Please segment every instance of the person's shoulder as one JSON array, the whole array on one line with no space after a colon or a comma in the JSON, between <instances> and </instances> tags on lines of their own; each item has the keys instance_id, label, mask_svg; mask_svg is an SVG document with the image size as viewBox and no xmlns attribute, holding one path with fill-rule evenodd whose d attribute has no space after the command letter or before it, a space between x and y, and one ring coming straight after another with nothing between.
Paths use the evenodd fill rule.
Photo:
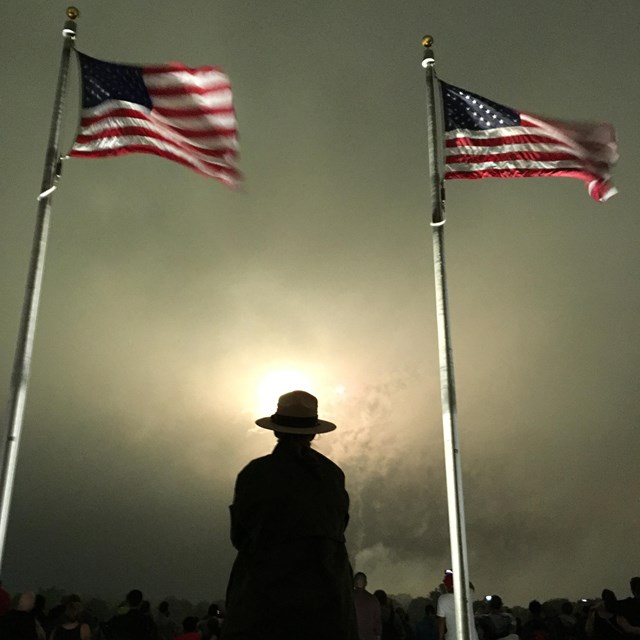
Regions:
<instances>
[{"instance_id":1,"label":"person's shoulder","mask_svg":"<svg viewBox=\"0 0 640 640\"><path fill-rule=\"evenodd\" d=\"M242 468L238 475L239 477L270 466L273 464L273 458L272 454L268 454L252 460Z\"/></svg>"},{"instance_id":2,"label":"person's shoulder","mask_svg":"<svg viewBox=\"0 0 640 640\"><path fill-rule=\"evenodd\" d=\"M628 597L618 601L618 606L623 606L621 607L632 609L636 608L640 608L640 599L632 597Z\"/></svg>"},{"instance_id":3,"label":"person's shoulder","mask_svg":"<svg viewBox=\"0 0 640 640\"><path fill-rule=\"evenodd\" d=\"M353 594L353 598L366 602L371 602L375 601L375 603L379 605L378 599L370 592L365 589L354 589Z\"/></svg>"},{"instance_id":4,"label":"person's shoulder","mask_svg":"<svg viewBox=\"0 0 640 640\"><path fill-rule=\"evenodd\" d=\"M366 595L367 599L371 601L371 602L375 602L379 607L380 605L378 598L370 592L366 590L364 590L364 592Z\"/></svg>"},{"instance_id":5,"label":"person's shoulder","mask_svg":"<svg viewBox=\"0 0 640 640\"><path fill-rule=\"evenodd\" d=\"M271 453L253 460L248 463L238 474L238 480L275 471L284 466L288 465L293 458L284 451L279 451L276 449ZM310 449L309 453L317 465L324 470L325 473L339 478L344 482L344 473L340 467L326 456L314 449Z\"/></svg>"},{"instance_id":6,"label":"person's shoulder","mask_svg":"<svg viewBox=\"0 0 640 640\"><path fill-rule=\"evenodd\" d=\"M311 449L311 453L318 462L318 463L331 470L339 476L344 477L344 473L340 467L334 462L326 456L315 449Z\"/></svg>"}]
</instances>

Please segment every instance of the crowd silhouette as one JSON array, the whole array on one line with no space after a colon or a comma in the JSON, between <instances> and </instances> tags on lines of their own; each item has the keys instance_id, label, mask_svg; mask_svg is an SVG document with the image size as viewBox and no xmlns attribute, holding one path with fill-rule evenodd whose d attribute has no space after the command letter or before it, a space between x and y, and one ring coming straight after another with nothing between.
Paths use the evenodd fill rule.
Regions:
<instances>
[{"instance_id":1,"label":"crowd silhouette","mask_svg":"<svg viewBox=\"0 0 640 640\"><path fill-rule=\"evenodd\" d=\"M66 594L48 608L45 596L34 592L11 594L0 584L0 640L219 640L224 624L224 603L211 603L204 612L191 605L191 610L178 621L171 610L169 598L153 606L137 588L129 591L121 603L110 611L103 607L100 614L76 594ZM506 607L499 595L488 596L473 603L473 621L479 640L640 640L640 576L630 579L630 596L620 599L610 589L604 589L599 598L574 602L564 599L556 599L543 603L533 599L526 608L520 606ZM437 615L439 598L448 592L445 582L425 596L401 603L381 589L368 593L366 576L359 571L354 577L354 604L357 613L359 640L442 640L442 619Z\"/></svg>"}]
</instances>

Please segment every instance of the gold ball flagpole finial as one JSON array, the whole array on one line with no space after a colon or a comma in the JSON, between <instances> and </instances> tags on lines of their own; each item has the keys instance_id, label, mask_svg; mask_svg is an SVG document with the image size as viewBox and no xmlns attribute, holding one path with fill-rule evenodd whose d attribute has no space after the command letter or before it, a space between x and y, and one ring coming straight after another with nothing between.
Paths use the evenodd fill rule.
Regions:
<instances>
[{"instance_id":1,"label":"gold ball flagpole finial","mask_svg":"<svg viewBox=\"0 0 640 640\"><path fill-rule=\"evenodd\" d=\"M422 67L426 69L431 65L435 64L435 58L433 52L431 48L433 44L434 38L430 35L426 35L422 38L421 42L424 48L424 53L422 63Z\"/></svg>"},{"instance_id":2,"label":"gold ball flagpole finial","mask_svg":"<svg viewBox=\"0 0 640 640\"><path fill-rule=\"evenodd\" d=\"M73 6L69 6L66 11L66 14L68 18L72 20L76 20L79 16L80 14L79 10L75 7Z\"/></svg>"}]
</instances>

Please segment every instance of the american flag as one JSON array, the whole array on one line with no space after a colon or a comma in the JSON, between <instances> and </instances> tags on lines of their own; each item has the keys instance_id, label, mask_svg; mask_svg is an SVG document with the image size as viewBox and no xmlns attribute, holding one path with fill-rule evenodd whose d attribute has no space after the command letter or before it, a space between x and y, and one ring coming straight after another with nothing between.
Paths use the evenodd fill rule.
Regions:
<instances>
[{"instance_id":1,"label":"american flag","mask_svg":"<svg viewBox=\"0 0 640 640\"><path fill-rule=\"evenodd\" d=\"M217 68L208 66L193 69L176 62L154 66L133 66L102 61L78 52L82 84L82 111L79 132L69 155L76 157L104 157L135 153L154 154L180 163L206 176L213 177L230 186L236 185L240 178L235 162L238 152L237 129L230 84L227 76Z\"/></svg>"},{"instance_id":2,"label":"american flag","mask_svg":"<svg viewBox=\"0 0 640 640\"><path fill-rule=\"evenodd\" d=\"M577 123L552 120L520 112L441 81L445 124L445 179L473 179L489 177L539 177L552 176L580 178L586 183L589 193L595 200L604 201L618 192L609 181L611 169L618 156L614 128L606 123Z\"/></svg>"}]
</instances>

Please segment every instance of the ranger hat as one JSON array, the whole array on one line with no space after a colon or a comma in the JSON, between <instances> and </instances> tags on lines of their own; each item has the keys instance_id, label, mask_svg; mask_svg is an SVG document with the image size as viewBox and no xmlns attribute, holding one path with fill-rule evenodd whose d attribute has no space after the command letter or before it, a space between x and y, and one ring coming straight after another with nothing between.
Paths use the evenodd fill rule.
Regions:
<instances>
[{"instance_id":1,"label":"ranger hat","mask_svg":"<svg viewBox=\"0 0 640 640\"><path fill-rule=\"evenodd\" d=\"M258 426L278 432L287 433L312 434L325 433L336 429L336 425L332 423L318 418L318 402L314 396L304 391L295 390L279 397L276 414L256 420Z\"/></svg>"}]
</instances>

